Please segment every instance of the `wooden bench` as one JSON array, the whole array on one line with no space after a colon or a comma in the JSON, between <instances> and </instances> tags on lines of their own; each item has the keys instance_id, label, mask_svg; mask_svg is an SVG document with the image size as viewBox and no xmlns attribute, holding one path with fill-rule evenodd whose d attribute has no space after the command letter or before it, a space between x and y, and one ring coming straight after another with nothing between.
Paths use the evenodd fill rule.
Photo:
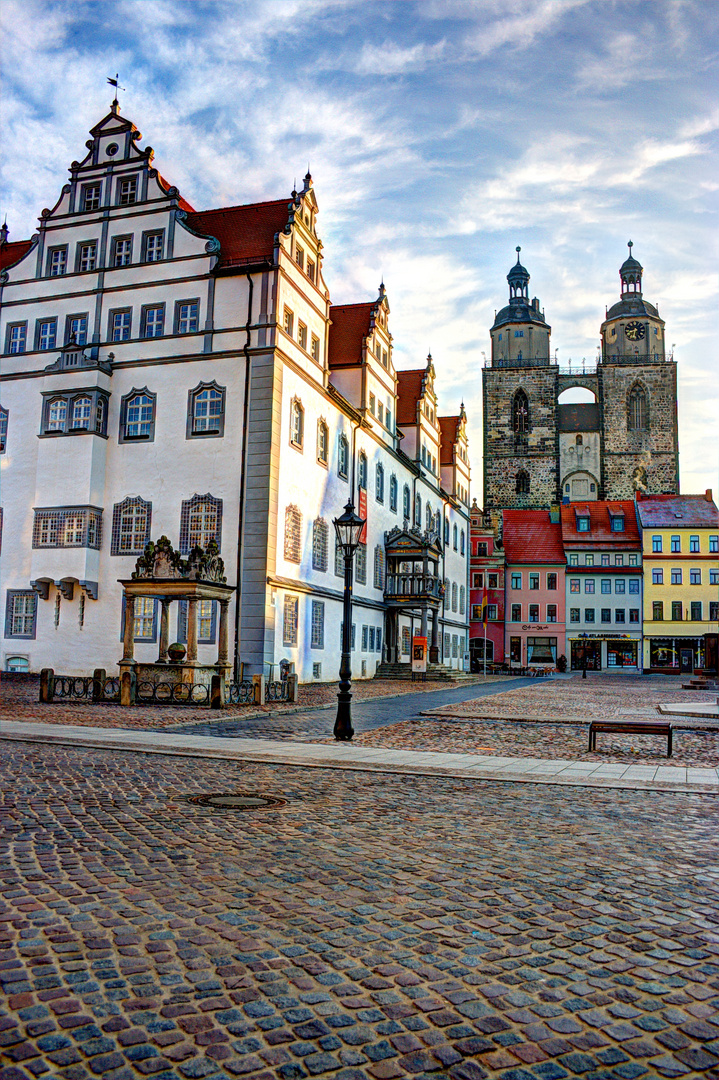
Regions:
<instances>
[{"instance_id":1,"label":"wooden bench","mask_svg":"<svg viewBox=\"0 0 719 1080\"><path fill-rule=\"evenodd\" d=\"M653 734L667 736L667 757L671 759L673 750L673 725L667 721L594 721L589 724L589 751L596 751L596 732L642 734Z\"/></svg>"}]
</instances>

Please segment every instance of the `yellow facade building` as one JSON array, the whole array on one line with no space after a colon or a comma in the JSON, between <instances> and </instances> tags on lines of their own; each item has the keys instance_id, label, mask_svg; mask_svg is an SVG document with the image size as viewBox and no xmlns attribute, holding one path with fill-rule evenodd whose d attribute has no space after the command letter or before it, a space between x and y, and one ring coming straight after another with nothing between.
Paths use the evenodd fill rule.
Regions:
<instances>
[{"instance_id":1,"label":"yellow facade building","mask_svg":"<svg viewBox=\"0 0 719 1080\"><path fill-rule=\"evenodd\" d=\"M696 670L717 672L717 643L719 632L719 513L710 489L703 495L637 496L637 517L642 535L644 575L644 671L687 674Z\"/></svg>"}]
</instances>

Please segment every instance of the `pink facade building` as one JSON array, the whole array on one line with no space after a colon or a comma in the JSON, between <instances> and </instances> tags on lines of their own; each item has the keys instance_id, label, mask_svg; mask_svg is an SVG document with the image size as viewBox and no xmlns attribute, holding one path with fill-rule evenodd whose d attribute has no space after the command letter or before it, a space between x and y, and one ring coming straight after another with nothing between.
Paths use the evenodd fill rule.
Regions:
<instances>
[{"instance_id":1,"label":"pink facade building","mask_svg":"<svg viewBox=\"0 0 719 1080\"><path fill-rule=\"evenodd\" d=\"M475 501L470 512L470 639L469 643L470 659L470 671L481 671L484 665L486 640L486 662L504 663L505 655L504 643L505 593L505 558L501 540L497 536L490 516L482 512ZM487 613L486 630L483 622L482 603L485 596L487 601Z\"/></svg>"},{"instance_id":2,"label":"pink facade building","mask_svg":"<svg viewBox=\"0 0 719 1080\"><path fill-rule=\"evenodd\" d=\"M559 511L503 510L503 541L505 556L505 656L511 667L555 667L565 648L565 562Z\"/></svg>"}]
</instances>

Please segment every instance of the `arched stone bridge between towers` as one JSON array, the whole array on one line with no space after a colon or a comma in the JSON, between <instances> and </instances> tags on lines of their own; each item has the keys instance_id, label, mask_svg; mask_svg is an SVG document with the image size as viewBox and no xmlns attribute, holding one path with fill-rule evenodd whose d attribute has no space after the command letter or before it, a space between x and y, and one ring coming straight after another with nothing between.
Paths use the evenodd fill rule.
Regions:
<instances>
[{"instance_id":1,"label":"arched stone bridge between towers","mask_svg":"<svg viewBox=\"0 0 719 1080\"><path fill-rule=\"evenodd\" d=\"M558 375L558 393L560 394L569 389L577 387L585 388L598 397L598 382L596 369L586 372L570 368L560 368Z\"/></svg>"}]
</instances>

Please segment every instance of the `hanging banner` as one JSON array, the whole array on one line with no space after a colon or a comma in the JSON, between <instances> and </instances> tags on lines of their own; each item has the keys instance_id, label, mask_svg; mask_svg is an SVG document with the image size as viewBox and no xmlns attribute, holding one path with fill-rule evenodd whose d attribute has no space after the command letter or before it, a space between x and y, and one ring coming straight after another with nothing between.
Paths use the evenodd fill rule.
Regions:
<instances>
[{"instance_id":1,"label":"hanging banner","mask_svg":"<svg viewBox=\"0 0 719 1080\"><path fill-rule=\"evenodd\" d=\"M365 488L359 488L358 509L359 517L364 519L365 523L360 538L360 543L365 544L367 543L367 493Z\"/></svg>"}]
</instances>

